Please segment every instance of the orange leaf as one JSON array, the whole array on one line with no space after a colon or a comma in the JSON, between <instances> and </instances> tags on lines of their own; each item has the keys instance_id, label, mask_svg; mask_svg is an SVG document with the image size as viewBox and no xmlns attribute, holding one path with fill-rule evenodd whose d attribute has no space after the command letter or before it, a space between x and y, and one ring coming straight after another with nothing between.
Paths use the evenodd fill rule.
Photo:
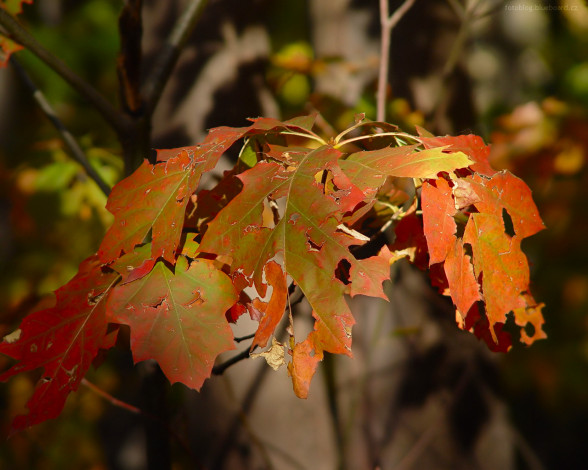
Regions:
<instances>
[{"instance_id":1,"label":"orange leaf","mask_svg":"<svg viewBox=\"0 0 588 470\"><path fill-rule=\"evenodd\" d=\"M268 341L281 319L284 313L287 301L287 293L286 277L278 263L271 261L264 267L267 283L274 288L271 297L268 303L263 302L258 299L254 299L253 306L263 314L250 349L252 349L256 346L265 347Z\"/></svg>"}]
</instances>

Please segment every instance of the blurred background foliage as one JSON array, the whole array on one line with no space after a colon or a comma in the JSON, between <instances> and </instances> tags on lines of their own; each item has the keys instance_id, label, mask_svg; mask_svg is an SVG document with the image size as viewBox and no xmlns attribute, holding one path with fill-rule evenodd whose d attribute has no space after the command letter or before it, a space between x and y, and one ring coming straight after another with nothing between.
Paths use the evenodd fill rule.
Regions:
<instances>
[{"instance_id":1,"label":"blurred background foliage","mask_svg":"<svg viewBox=\"0 0 588 470\"><path fill-rule=\"evenodd\" d=\"M402 75L405 65L393 52L387 119L412 133L416 124L438 133L477 133L493 144L491 158L496 168L506 168L528 182L548 229L527 241L524 247L531 260L534 296L544 302L548 339L528 349L518 347L500 359L501 379L514 421L541 462L536 468L582 468L588 460L585 442L588 411L588 9L582 0L511 2L479 1L479 18L467 22L467 36L459 52L459 64L469 84L456 99L471 102L472 114L458 115L446 106L440 119L444 59L439 65L432 61L426 74L415 76L413 94L396 85L395 76ZM8 69L0 71L0 287L1 335L9 334L32 307L47 301L47 295L70 279L82 259L95 250L112 219L104 207L106 198L71 157L55 130L38 109L29 94ZM317 53L314 47L307 2L282 0L266 4L263 22L271 40L271 49L263 65L266 82L283 119L316 109L326 118L322 128L344 129L359 111L374 119L377 57L366 53L363 62L352 62L343 57ZM115 62L119 43L117 25L122 0L75 0L48 2L37 0L33 6L25 6L23 21L35 37L114 102L118 94ZM107 460L96 434L96 425L109 406L103 399L84 387L70 398L62 417L16 436L0 447L0 468L105 469ZM111 186L123 175L119 143L94 110L54 73L25 50L17 56L81 144L95 168ZM0 425L5 436L12 417L22 411L33 382L23 375L0 388L3 413ZM317 86L334 68L343 73L367 76L352 103ZM104 390L125 396L120 370L107 363L89 378ZM393 33L393 51L402 50L411 39L402 28L421 18L408 15ZM458 0L442 2L455 30L460 27ZM128 468L135 468L136 456L127 455ZM369 28L377 40L377 23ZM370 8L377 11L377 2L371 1ZM450 123L467 123L467 129ZM194 143L178 141L176 146Z\"/></svg>"}]
</instances>

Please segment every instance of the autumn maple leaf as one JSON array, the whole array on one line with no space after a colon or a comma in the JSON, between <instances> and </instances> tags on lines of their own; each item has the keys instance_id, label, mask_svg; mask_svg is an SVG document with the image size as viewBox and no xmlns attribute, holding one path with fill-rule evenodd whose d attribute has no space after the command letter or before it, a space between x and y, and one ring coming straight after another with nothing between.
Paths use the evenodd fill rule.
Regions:
<instances>
[{"instance_id":1,"label":"autumn maple leaf","mask_svg":"<svg viewBox=\"0 0 588 470\"><path fill-rule=\"evenodd\" d=\"M118 273L102 268L96 256L91 256L80 265L79 271L71 281L56 291L56 303L53 307L29 314L16 332L6 337L0 345L0 352L19 361L7 371L0 375L0 380L4 381L17 374L41 368L42 374L27 405L29 414L16 417L12 425L12 433L59 415L70 392L76 390L100 349L111 346L107 338L106 297L120 277Z\"/></svg>"},{"instance_id":2,"label":"autumn maple leaf","mask_svg":"<svg viewBox=\"0 0 588 470\"><path fill-rule=\"evenodd\" d=\"M229 277L221 271L208 259L195 259L190 262L186 257L180 255L173 271L163 262L158 262L150 273L139 279L122 283L114 288L108 299L108 319L116 323L129 325L131 329L131 347L135 362L151 359L156 360L171 383L179 382L198 390L210 374L216 358L220 353L234 348L232 331L225 317L225 313L238 299ZM149 256L150 247L147 245L117 261L112 267L124 273L130 258Z\"/></svg>"}]
</instances>

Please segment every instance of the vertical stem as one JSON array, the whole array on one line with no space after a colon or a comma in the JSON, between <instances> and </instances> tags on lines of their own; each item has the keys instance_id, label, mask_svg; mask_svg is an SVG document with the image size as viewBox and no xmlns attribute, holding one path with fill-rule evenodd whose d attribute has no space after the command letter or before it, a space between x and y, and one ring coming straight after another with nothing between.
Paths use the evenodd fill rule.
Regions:
<instances>
[{"instance_id":1,"label":"vertical stem","mask_svg":"<svg viewBox=\"0 0 588 470\"><path fill-rule=\"evenodd\" d=\"M386 115L385 109L386 107L386 91L388 83L389 62L390 48L390 30L388 26L389 22L389 17L388 0L379 0L380 10L381 38L380 59L378 79L377 104L377 121L385 121Z\"/></svg>"},{"instance_id":2,"label":"vertical stem","mask_svg":"<svg viewBox=\"0 0 588 470\"><path fill-rule=\"evenodd\" d=\"M378 79L377 104L377 121L385 121L386 115L386 94L388 82L390 47L391 31L417 0L405 0L403 4L389 17L388 0L379 0L380 9L381 39L380 64Z\"/></svg>"}]
</instances>

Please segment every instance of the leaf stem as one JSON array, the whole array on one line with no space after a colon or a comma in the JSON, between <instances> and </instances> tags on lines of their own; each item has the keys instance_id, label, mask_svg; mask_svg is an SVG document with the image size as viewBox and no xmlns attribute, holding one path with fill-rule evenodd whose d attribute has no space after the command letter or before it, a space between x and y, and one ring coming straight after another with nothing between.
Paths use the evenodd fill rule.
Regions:
<instances>
[{"instance_id":1,"label":"leaf stem","mask_svg":"<svg viewBox=\"0 0 588 470\"><path fill-rule=\"evenodd\" d=\"M338 144L341 138L345 135L360 127L373 124L373 122L371 121L359 121L361 122L357 122L352 126L344 130L335 137L334 140L335 144Z\"/></svg>"},{"instance_id":2,"label":"leaf stem","mask_svg":"<svg viewBox=\"0 0 588 470\"><path fill-rule=\"evenodd\" d=\"M320 137L312 132L308 133L297 132L293 131L283 131L279 133L282 135L291 135L303 137L313 140L317 141L323 145L326 145L326 142Z\"/></svg>"},{"instance_id":3,"label":"leaf stem","mask_svg":"<svg viewBox=\"0 0 588 470\"><path fill-rule=\"evenodd\" d=\"M383 133L379 133L359 136L342 141L335 145L334 148L338 149L345 145L356 141L378 137L391 136L395 136L393 137L400 136L405 137L415 141L421 143L421 140L417 137L406 133L400 132L385 132Z\"/></svg>"},{"instance_id":4,"label":"leaf stem","mask_svg":"<svg viewBox=\"0 0 588 470\"><path fill-rule=\"evenodd\" d=\"M405 0L403 4L389 17L388 0L379 0L380 10L381 38L380 63L378 77L377 106L377 121L385 121L386 117L386 90L388 82L391 31L412 6L416 0Z\"/></svg>"},{"instance_id":5,"label":"leaf stem","mask_svg":"<svg viewBox=\"0 0 588 470\"><path fill-rule=\"evenodd\" d=\"M10 34L10 38L14 40L29 50L38 58L58 74L89 102L93 105L117 133L124 133L131 125L130 119L120 112L109 102L94 88L81 78L74 72L60 59L47 50L6 11L0 7L0 25Z\"/></svg>"},{"instance_id":6,"label":"leaf stem","mask_svg":"<svg viewBox=\"0 0 588 470\"><path fill-rule=\"evenodd\" d=\"M76 140L59 118L41 90L37 88L33 81L14 56L10 58L10 62L17 74L32 93L33 97L45 115L59 132L74 158L84 169L86 173L99 187L107 197L110 193L111 189L91 165L85 153Z\"/></svg>"}]
</instances>

